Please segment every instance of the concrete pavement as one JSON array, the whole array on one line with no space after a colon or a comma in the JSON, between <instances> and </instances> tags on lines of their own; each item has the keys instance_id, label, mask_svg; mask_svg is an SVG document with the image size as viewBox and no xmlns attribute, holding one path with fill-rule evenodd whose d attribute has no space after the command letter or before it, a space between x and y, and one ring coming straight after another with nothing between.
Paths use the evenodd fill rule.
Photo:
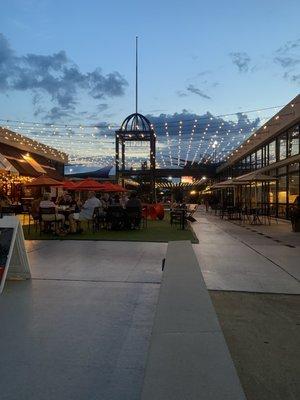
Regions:
<instances>
[{"instance_id":1,"label":"concrete pavement","mask_svg":"<svg viewBox=\"0 0 300 400\"><path fill-rule=\"evenodd\" d=\"M284 229L285 242L278 242L245 228L257 229L250 226L243 227L215 216L203 213L197 213L197 222L192 225L200 243L193 245L198 258L207 287L214 290L246 291L250 292L273 293L300 294L299 273L300 241L300 234L291 233L293 240L293 248L285 246L289 243L286 223L283 228L279 225L262 228L266 231L270 229L280 235L280 230Z\"/></svg>"},{"instance_id":2,"label":"concrete pavement","mask_svg":"<svg viewBox=\"0 0 300 400\"><path fill-rule=\"evenodd\" d=\"M167 244L160 243L74 241L33 241L27 243L33 280L26 282L8 282L0 299L0 376L1 400L22 400L29 399L58 400L73 399L132 400L139 399L146 357L161 278L161 261L165 254ZM199 238L199 244L194 246L208 289L274 293L300 294L298 268L300 236L290 236L286 228L271 226L272 236L268 234L268 227L253 227L282 242L275 241L256 232L212 216L200 213L193 227Z\"/></svg>"},{"instance_id":3,"label":"concrete pavement","mask_svg":"<svg viewBox=\"0 0 300 400\"><path fill-rule=\"evenodd\" d=\"M52 242L28 243L28 247L33 280L24 282L8 282L0 300L0 374L1 400L20 400L37 399L50 400L139 399L145 362L159 288L161 273L161 262L165 249L164 244L85 242Z\"/></svg>"}]
</instances>

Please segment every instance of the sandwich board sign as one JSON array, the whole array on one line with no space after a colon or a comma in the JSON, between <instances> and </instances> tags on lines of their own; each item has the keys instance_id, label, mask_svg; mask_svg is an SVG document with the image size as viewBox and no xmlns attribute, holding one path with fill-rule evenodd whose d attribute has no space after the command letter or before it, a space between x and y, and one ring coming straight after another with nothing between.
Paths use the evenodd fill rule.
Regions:
<instances>
[{"instance_id":1,"label":"sandwich board sign","mask_svg":"<svg viewBox=\"0 0 300 400\"><path fill-rule=\"evenodd\" d=\"M31 275L30 273L29 262L25 246L23 231L19 219L13 216L6 216L0 219L0 294L2 293L6 279L14 279L19 280L26 279L30 279Z\"/></svg>"}]
</instances>

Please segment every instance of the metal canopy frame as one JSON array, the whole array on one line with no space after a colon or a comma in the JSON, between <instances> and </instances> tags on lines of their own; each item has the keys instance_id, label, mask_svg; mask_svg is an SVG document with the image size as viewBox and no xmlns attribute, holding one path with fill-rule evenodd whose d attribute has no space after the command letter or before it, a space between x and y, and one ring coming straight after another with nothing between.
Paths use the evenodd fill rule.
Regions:
<instances>
[{"instance_id":1,"label":"metal canopy frame","mask_svg":"<svg viewBox=\"0 0 300 400\"><path fill-rule=\"evenodd\" d=\"M116 178L118 182L120 182L124 187L124 181L125 175L128 176L128 171L125 170L126 148L126 142L150 142L150 179L151 193L154 200L155 198L155 174L156 164L155 160L156 156L156 135L154 130L151 125L150 121L144 116L136 112L136 113L129 115L123 122L119 130L116 131L115 140L115 156ZM120 153L121 155L121 163L120 160Z\"/></svg>"}]
</instances>

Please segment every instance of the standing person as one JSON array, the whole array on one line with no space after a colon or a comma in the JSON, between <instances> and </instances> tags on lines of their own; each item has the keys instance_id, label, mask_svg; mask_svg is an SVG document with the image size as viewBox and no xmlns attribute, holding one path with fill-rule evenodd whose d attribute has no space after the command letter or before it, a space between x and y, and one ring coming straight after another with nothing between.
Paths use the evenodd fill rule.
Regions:
<instances>
[{"instance_id":1,"label":"standing person","mask_svg":"<svg viewBox=\"0 0 300 400\"><path fill-rule=\"evenodd\" d=\"M135 192L131 193L130 197L126 204L126 209L134 208L138 208L141 212L142 210L142 205L141 201L137 196Z\"/></svg>"},{"instance_id":2,"label":"standing person","mask_svg":"<svg viewBox=\"0 0 300 400\"><path fill-rule=\"evenodd\" d=\"M126 205L126 212L127 210L129 228L132 229L138 228L140 226L142 215L142 203L141 201L137 196L135 192L131 193L130 197Z\"/></svg>"},{"instance_id":3,"label":"standing person","mask_svg":"<svg viewBox=\"0 0 300 400\"><path fill-rule=\"evenodd\" d=\"M64 191L63 195L58 199L57 204L60 206L72 206L74 205L74 201L71 195L66 191Z\"/></svg>"},{"instance_id":4,"label":"standing person","mask_svg":"<svg viewBox=\"0 0 300 400\"><path fill-rule=\"evenodd\" d=\"M95 192L89 190L88 194L88 198L83 205L81 210L80 213L75 213L70 215L69 217L70 227L70 231L74 233L75 231L76 233L76 221L88 221L93 219L93 216L95 208L100 208L100 212L103 212L103 209L101 201L95 196Z\"/></svg>"}]
</instances>

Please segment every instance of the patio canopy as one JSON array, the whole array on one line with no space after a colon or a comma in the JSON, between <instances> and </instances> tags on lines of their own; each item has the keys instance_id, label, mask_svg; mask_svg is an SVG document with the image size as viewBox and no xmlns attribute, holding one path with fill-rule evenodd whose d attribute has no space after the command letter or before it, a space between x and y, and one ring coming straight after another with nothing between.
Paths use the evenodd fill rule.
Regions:
<instances>
[{"instance_id":1,"label":"patio canopy","mask_svg":"<svg viewBox=\"0 0 300 400\"><path fill-rule=\"evenodd\" d=\"M61 182L52 178L45 176L41 176L28 183L26 183L25 186L30 186L34 187L43 186L50 186L55 187L64 185L63 184L63 182Z\"/></svg>"},{"instance_id":2,"label":"patio canopy","mask_svg":"<svg viewBox=\"0 0 300 400\"><path fill-rule=\"evenodd\" d=\"M236 182L243 183L259 182L270 181L274 181L278 180L277 178L269 175L264 174L259 171L254 171L240 176L234 179Z\"/></svg>"},{"instance_id":3,"label":"patio canopy","mask_svg":"<svg viewBox=\"0 0 300 400\"><path fill-rule=\"evenodd\" d=\"M210 187L210 189L220 189L231 188L235 187L244 183L245 182L237 182L236 179L227 179L229 180L219 182Z\"/></svg>"}]
</instances>

